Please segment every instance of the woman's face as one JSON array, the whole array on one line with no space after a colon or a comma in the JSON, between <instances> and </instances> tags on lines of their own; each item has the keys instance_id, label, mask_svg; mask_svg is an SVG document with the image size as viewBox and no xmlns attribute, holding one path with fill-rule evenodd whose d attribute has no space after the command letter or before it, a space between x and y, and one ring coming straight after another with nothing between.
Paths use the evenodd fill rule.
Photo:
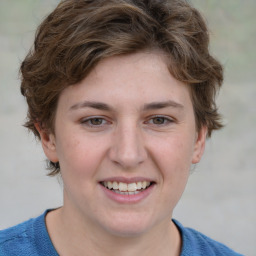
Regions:
<instances>
[{"instance_id":1,"label":"woman's face","mask_svg":"<svg viewBox=\"0 0 256 256\"><path fill-rule=\"evenodd\" d=\"M64 210L74 216L78 216L90 226L118 235L126 236L140 234L154 228L170 223L173 210L184 190L189 174L191 164L199 161L204 148L206 129L197 132L191 99L188 86L176 80L169 72L164 58L160 53L140 53L108 58L99 63L93 71L81 82L65 89L60 96L56 112L55 135L50 134L48 138L42 138L44 150L49 159L53 161L59 161L64 185Z\"/></svg>"}]
</instances>

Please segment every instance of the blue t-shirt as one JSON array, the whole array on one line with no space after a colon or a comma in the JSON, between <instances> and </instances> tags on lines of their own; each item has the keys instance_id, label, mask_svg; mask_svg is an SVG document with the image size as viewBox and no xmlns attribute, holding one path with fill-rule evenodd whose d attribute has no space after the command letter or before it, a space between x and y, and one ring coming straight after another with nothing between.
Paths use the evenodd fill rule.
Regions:
<instances>
[{"instance_id":1,"label":"blue t-shirt","mask_svg":"<svg viewBox=\"0 0 256 256\"><path fill-rule=\"evenodd\" d=\"M59 256L53 245L48 234L45 222L45 217L48 211L36 218L31 219L16 226L0 231L0 256ZM173 220L180 232L182 237L182 250L180 256L240 256L243 254L238 254L222 244L213 240L198 232L192 229L183 227L177 220Z\"/></svg>"}]
</instances>

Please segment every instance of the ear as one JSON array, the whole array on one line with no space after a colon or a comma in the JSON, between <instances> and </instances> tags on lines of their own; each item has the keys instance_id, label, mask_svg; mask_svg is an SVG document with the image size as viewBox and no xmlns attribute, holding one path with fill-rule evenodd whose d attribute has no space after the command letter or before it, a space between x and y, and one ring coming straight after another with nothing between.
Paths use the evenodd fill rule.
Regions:
<instances>
[{"instance_id":1,"label":"ear","mask_svg":"<svg viewBox=\"0 0 256 256\"><path fill-rule=\"evenodd\" d=\"M56 142L54 134L50 133L41 127L39 123L35 123L35 126L40 135L42 147L46 156L50 161L55 163L59 161L57 155L56 146Z\"/></svg>"},{"instance_id":2,"label":"ear","mask_svg":"<svg viewBox=\"0 0 256 256\"><path fill-rule=\"evenodd\" d=\"M194 164L198 163L200 161L205 149L205 145L207 133L208 130L206 126L203 126L197 134L196 141L194 147L194 151L192 161L193 165Z\"/></svg>"}]
</instances>

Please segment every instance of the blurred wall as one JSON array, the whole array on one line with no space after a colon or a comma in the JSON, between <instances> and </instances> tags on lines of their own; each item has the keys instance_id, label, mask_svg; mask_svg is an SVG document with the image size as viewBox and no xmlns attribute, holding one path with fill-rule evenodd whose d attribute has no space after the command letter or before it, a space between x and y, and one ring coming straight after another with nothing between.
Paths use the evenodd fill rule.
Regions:
<instances>
[{"instance_id":1,"label":"blurred wall","mask_svg":"<svg viewBox=\"0 0 256 256\"><path fill-rule=\"evenodd\" d=\"M226 126L223 130L215 133L207 143L205 157L192 174L187 188L175 212L175 217L185 225L195 228L221 242L246 255L256 255L256 134L256 86L255 82L256 38L256 18L254 13L256 9L256 2L252 0L193 0L192 3L202 11L208 22L211 32L211 47L212 51L224 65L226 76L225 82L218 98L219 108L223 114ZM56 179L46 177L44 158L40 145L34 139L22 126L26 115L26 104L19 91L18 69L21 62L33 41L34 32L41 19L60 1L54 0L0 0L0 163L0 228L4 228L40 214L47 208L53 208L62 204L61 186Z\"/></svg>"}]
</instances>

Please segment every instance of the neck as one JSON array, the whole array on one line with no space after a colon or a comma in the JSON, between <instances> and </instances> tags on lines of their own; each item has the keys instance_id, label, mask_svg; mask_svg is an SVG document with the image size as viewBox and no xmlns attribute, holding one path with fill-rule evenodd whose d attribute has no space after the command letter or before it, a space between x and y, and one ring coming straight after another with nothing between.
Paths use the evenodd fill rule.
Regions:
<instances>
[{"instance_id":1,"label":"neck","mask_svg":"<svg viewBox=\"0 0 256 256\"><path fill-rule=\"evenodd\" d=\"M134 255L143 255L152 256L150 255L176 256L180 255L181 239L178 231L174 223L170 220L168 223L164 222L144 233L134 236L120 236L110 233L83 219L79 215L75 216L63 207L49 213L46 218L47 229L54 246L59 254L60 255L83 255L87 256L92 255L96 256L117 255L123 256Z\"/></svg>"}]
</instances>

